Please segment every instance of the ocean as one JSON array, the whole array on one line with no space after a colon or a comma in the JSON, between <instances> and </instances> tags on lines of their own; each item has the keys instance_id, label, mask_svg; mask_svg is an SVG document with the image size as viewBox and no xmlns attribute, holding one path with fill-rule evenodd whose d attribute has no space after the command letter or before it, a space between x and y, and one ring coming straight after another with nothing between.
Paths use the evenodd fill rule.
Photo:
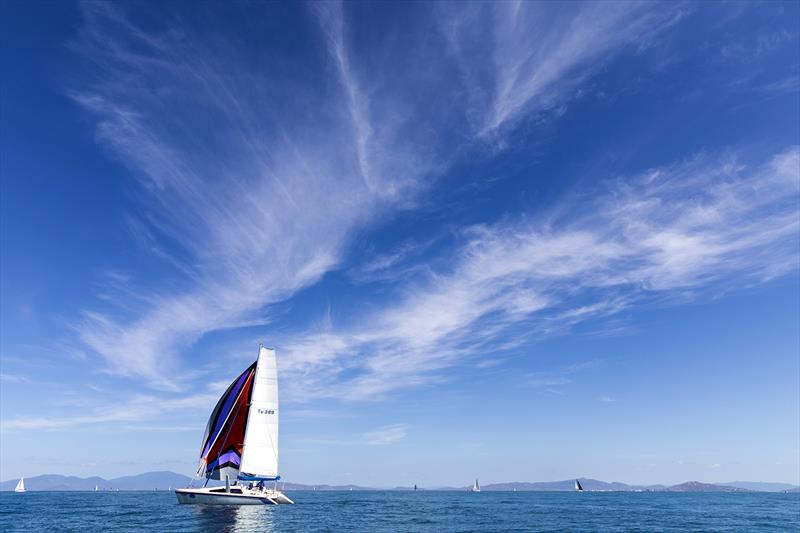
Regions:
<instances>
[{"instance_id":1,"label":"ocean","mask_svg":"<svg viewBox=\"0 0 800 533\"><path fill-rule=\"evenodd\" d=\"M515 492L357 491L348 492L298 491L287 492L297 505L232 507L179 505L173 492L56 492L0 493L0 530L9 532L56 531L136 532L147 531L172 532L311 532L317 531L390 532L624 532L647 531L757 532L800 531L800 494L758 493L687 493Z\"/></svg>"}]
</instances>

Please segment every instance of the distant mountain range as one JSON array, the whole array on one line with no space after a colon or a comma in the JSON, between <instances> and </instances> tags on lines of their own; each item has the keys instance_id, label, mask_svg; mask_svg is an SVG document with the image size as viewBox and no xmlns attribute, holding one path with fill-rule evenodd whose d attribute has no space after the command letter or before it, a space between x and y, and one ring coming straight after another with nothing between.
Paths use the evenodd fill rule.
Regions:
<instances>
[{"instance_id":1,"label":"distant mountain range","mask_svg":"<svg viewBox=\"0 0 800 533\"><path fill-rule=\"evenodd\" d=\"M783 492L799 488L789 484L773 483L749 482L715 483L704 483L693 481L675 485L631 485L619 482L608 482L585 478L578 478L585 491L638 491L661 492ZM482 491L574 491L574 479L560 481L546 482L517 482L488 484L480 486ZM467 490L469 486L452 488L452 490Z\"/></svg>"},{"instance_id":2,"label":"distant mountain range","mask_svg":"<svg viewBox=\"0 0 800 533\"><path fill-rule=\"evenodd\" d=\"M169 488L183 487L187 485L191 478L177 473L166 471L158 471L110 479L95 477L84 478L51 474L25 478L26 489L30 491L92 491L96 486L100 491L117 490L165 490ZM17 480L0 481L0 491L11 491L15 488Z\"/></svg>"},{"instance_id":3,"label":"distant mountain range","mask_svg":"<svg viewBox=\"0 0 800 533\"><path fill-rule=\"evenodd\" d=\"M793 491L795 492L800 491L800 487L789 484L783 483L754 482L740 481L733 481L735 482L720 483L720 484L742 488L755 491L768 492L780 492Z\"/></svg>"},{"instance_id":4,"label":"distant mountain range","mask_svg":"<svg viewBox=\"0 0 800 533\"><path fill-rule=\"evenodd\" d=\"M32 491L92 491L96 486L100 491L119 490L167 490L171 488L186 487L192 478L169 471L159 471L110 479L98 477L83 478L51 474L25 478L26 489ZM670 492L748 492L752 491L775 492L800 492L800 487L781 483L743 482L718 483L712 484L693 481L671 486L659 485L630 485L618 482L608 482L592 479L580 478L581 484L586 491L647 491ZM546 482L515 482L488 484L480 487L484 491L574 491L574 478L569 480ZM387 490L355 485L314 485L291 483L282 484L285 490L353 491L362 490ZM0 482L0 491L13 491L18 479ZM466 490L471 486L423 488L423 490ZM389 490L413 490L413 487L395 487Z\"/></svg>"}]
</instances>

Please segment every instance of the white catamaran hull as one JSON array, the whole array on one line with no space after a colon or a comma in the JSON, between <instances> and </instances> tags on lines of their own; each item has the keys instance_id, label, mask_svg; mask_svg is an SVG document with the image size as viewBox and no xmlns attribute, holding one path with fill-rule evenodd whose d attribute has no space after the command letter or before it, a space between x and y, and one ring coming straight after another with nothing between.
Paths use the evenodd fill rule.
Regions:
<instances>
[{"instance_id":1,"label":"white catamaran hull","mask_svg":"<svg viewBox=\"0 0 800 533\"><path fill-rule=\"evenodd\" d=\"M224 488L196 488L176 489L175 493L180 504L230 505L266 505L289 504L295 503L281 492L276 490L258 490L236 487L231 487L231 492L226 492Z\"/></svg>"}]
</instances>

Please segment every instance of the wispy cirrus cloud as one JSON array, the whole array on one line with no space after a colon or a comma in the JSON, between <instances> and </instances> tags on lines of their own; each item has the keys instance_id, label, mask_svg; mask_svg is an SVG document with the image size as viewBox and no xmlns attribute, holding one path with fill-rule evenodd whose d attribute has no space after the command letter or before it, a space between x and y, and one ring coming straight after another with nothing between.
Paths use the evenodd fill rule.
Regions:
<instances>
[{"instance_id":1,"label":"wispy cirrus cloud","mask_svg":"<svg viewBox=\"0 0 800 533\"><path fill-rule=\"evenodd\" d=\"M590 369L598 365L598 361L594 360L589 360L581 363L568 366L552 371L539 371L530 373L524 376L524 381L525 385L533 388L544 388L549 392L559 394L564 394L559 390L553 388L571 384L573 380L571 376L576 373Z\"/></svg>"},{"instance_id":2,"label":"wispy cirrus cloud","mask_svg":"<svg viewBox=\"0 0 800 533\"><path fill-rule=\"evenodd\" d=\"M127 279L125 290L103 294L104 305L86 310L76 329L84 344L107 360L111 371L144 379L159 387L175 387L165 372L191 344L214 330L267 323L271 304L285 300L340 265L354 234L383 212L413 206L415 196L448 166L453 154L486 137L501 136L527 114L565 103L599 66L627 47L646 48L660 31L680 20L685 11L671 4L582 4L573 9L525 3L440 4L433 11L437 16L416 29L421 36L437 28L448 47L443 53L438 42L395 33L369 50L350 47L360 32L341 3L311 4L307 12L320 30L322 48L308 78L300 79L281 62L238 55L224 43L172 18L143 30L136 17L110 4L85 4L86 25L79 47L99 68L95 82L73 93L74 99L98 118L97 137L142 179L142 214L130 225L138 240L163 259L166 282L146 285ZM774 176L790 174L794 149L757 168L738 168L735 163L699 159L607 185L593 202L574 202L535 220L524 218L466 228L447 268L431 271L409 267L409 281L393 304L372 315L360 328L340 331L328 326L287 340L284 364L298 399L328 394L343 379L347 398L372 397L396 388L442 380L441 370L478 355L487 345L502 352L591 318L609 316L653 295L673 295L732 279L754 282L787 272L797 261L785 243L796 227L785 205L792 193ZM387 255L384 264L366 265L383 278L399 258ZM403 64L424 59L426 68L408 69ZM440 131L462 131L458 136L439 136ZM761 196L750 199L746 191L756 189Z\"/></svg>"},{"instance_id":3,"label":"wispy cirrus cloud","mask_svg":"<svg viewBox=\"0 0 800 533\"><path fill-rule=\"evenodd\" d=\"M340 3L310 3L307 11L320 30L324 49L310 56L317 62L301 73L279 58L238 49L198 19L166 15L152 22L135 5L83 3L85 23L75 48L92 62L91 81L73 89L72 98L97 118L97 138L141 180L141 212L128 220L133 237L161 262L157 283L128 279L101 291L102 305L85 310L75 330L84 345L107 361L109 371L144 379L158 387L175 388L174 380L166 377L184 349L211 331L268 322L270 306L313 284L340 263L353 233L384 211L413 205L415 195L440 174L463 146L523 114L550 105L551 96L591 75L590 60L619 48L623 42L645 41L649 31L675 13L661 6L597 9L588 4L570 15L541 5L442 5L436 18L420 6L419 27L408 35L392 34L372 48L351 48L360 28L348 22L347 9ZM452 83L452 72L465 66L464 54L493 42L486 72L476 77L465 71L462 85ZM476 16L472 9L491 10L490 24L476 26L478 33L464 33L460 20ZM451 46L448 54L426 36L441 28ZM547 28L549 38L532 40L530 28ZM604 33L597 28L619 23L625 30ZM522 307L540 305L520 295L516 304ZM426 68L408 69L407 63L422 61ZM470 131L459 127L466 122L478 125ZM441 135L442 131L460 131L463 135Z\"/></svg>"},{"instance_id":4,"label":"wispy cirrus cloud","mask_svg":"<svg viewBox=\"0 0 800 533\"><path fill-rule=\"evenodd\" d=\"M107 360L111 371L144 378L160 387L173 387L165 372L180 351L211 330L268 321L262 309L317 281L339 262L350 233L377 212L391 205L397 195L413 195L421 170L419 160L393 160L390 174L370 159L381 156L381 148L370 143L370 118L347 62L341 10L331 5L319 14L343 89L333 94L308 88L289 76L277 82L282 64L258 65L241 58L231 59L235 52L170 18L159 30L143 30L121 6L91 2L83 5L86 24L78 48L100 68L94 83L73 92L73 99L98 118L97 137L141 178L144 214L134 225L137 235L169 243L169 253L159 247L159 256L169 255L170 282L138 288L139 297L131 297L132 290L107 292L102 299L114 305L85 311L76 329L84 344ZM344 117L339 112L342 99L351 111ZM400 151L411 149L399 141L392 147ZM322 73L314 83L324 86L328 81ZM313 116L302 118L313 107Z\"/></svg>"},{"instance_id":5,"label":"wispy cirrus cloud","mask_svg":"<svg viewBox=\"0 0 800 533\"><path fill-rule=\"evenodd\" d=\"M180 397L169 396L135 395L119 402L105 402L101 404L85 401L79 406L83 414L64 414L60 416L5 418L0 422L1 431L16 431L47 430L79 427L100 424L104 426L112 425L122 428L132 428L130 424L158 420L169 413L198 411L206 412L209 405L217 401L218 394L194 394ZM162 426L153 426L138 424L134 426L144 431L162 431L167 430ZM175 430L184 430L186 426L175 426ZM55 411L64 406L60 405L51 410Z\"/></svg>"},{"instance_id":6,"label":"wispy cirrus cloud","mask_svg":"<svg viewBox=\"0 0 800 533\"><path fill-rule=\"evenodd\" d=\"M363 434L364 442L371 445L384 445L393 443L404 439L408 433L408 426L404 424L394 424L392 425L383 427L373 431L367 432Z\"/></svg>"},{"instance_id":7,"label":"wispy cirrus cloud","mask_svg":"<svg viewBox=\"0 0 800 533\"><path fill-rule=\"evenodd\" d=\"M27 384L32 383L28 377L17 374L0 373L0 383L15 384Z\"/></svg>"},{"instance_id":8,"label":"wispy cirrus cloud","mask_svg":"<svg viewBox=\"0 0 800 533\"><path fill-rule=\"evenodd\" d=\"M315 443L326 444L336 446L380 446L392 444L407 438L409 426L406 424L390 424L392 425L383 426L373 430L362 433L357 439L349 440L334 440L330 439L314 440Z\"/></svg>"},{"instance_id":9,"label":"wispy cirrus cloud","mask_svg":"<svg viewBox=\"0 0 800 533\"><path fill-rule=\"evenodd\" d=\"M351 120L359 173L366 186L371 189L377 185L372 182L372 169L370 149L370 137L374 134L366 110L370 103L367 97L361 89L350 65L349 52L345 45L345 28L343 8L340 2L318 2L309 4L316 15L327 41L329 52L334 62L341 83L345 91L346 104Z\"/></svg>"},{"instance_id":10,"label":"wispy cirrus cloud","mask_svg":"<svg viewBox=\"0 0 800 533\"><path fill-rule=\"evenodd\" d=\"M701 157L629 178L609 181L594 199L578 200L536 220L522 218L468 229L463 245L453 253L452 269L436 272L404 290L396 304L387 306L358 329L338 331L333 328L300 336L282 347L291 354L283 368L291 375L290 394L302 399L328 395L353 398L377 397L398 388L445 380L442 371L466 359L478 359L488 345L495 354L522 344L534 338L561 332L582 321L610 316L634 305L658 299L666 302L709 290L723 290L757 284L797 270L799 225L797 207L800 182L800 148L792 147L760 163L748 165L731 157Z\"/></svg>"},{"instance_id":11,"label":"wispy cirrus cloud","mask_svg":"<svg viewBox=\"0 0 800 533\"><path fill-rule=\"evenodd\" d=\"M659 33L678 22L689 11L681 4L634 2L587 2L564 4L525 2L513 1L448 5L442 24L450 52L456 60L470 95L470 120L478 135L482 137L493 135L531 112L554 108L574 97L582 83L592 76L596 71L627 46L637 49L649 46Z\"/></svg>"}]
</instances>

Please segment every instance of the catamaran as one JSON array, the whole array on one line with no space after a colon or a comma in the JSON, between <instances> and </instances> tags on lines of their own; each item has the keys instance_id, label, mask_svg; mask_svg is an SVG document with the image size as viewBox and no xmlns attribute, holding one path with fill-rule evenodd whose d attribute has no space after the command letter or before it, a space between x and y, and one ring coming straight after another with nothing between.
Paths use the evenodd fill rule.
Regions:
<instances>
[{"instance_id":1,"label":"catamaran","mask_svg":"<svg viewBox=\"0 0 800 533\"><path fill-rule=\"evenodd\" d=\"M583 492L584 490L580 483L578 479L576 479L575 482L575 491L578 492Z\"/></svg>"},{"instance_id":2,"label":"catamaran","mask_svg":"<svg viewBox=\"0 0 800 533\"><path fill-rule=\"evenodd\" d=\"M24 478L20 478L13 492L22 493L26 492L26 490L24 482Z\"/></svg>"},{"instance_id":3,"label":"catamaran","mask_svg":"<svg viewBox=\"0 0 800 533\"><path fill-rule=\"evenodd\" d=\"M472 492L480 492L481 490L478 481L477 477L472 488L471 489Z\"/></svg>"},{"instance_id":4,"label":"catamaran","mask_svg":"<svg viewBox=\"0 0 800 533\"><path fill-rule=\"evenodd\" d=\"M269 504L290 504L295 503L277 489L278 473L278 389L276 351L260 345L258 359L234 380L216 404L207 425L201 448L200 464L197 475L206 478L206 486L210 479L226 481L224 487L183 488L175 490L179 503L186 504L256 505ZM275 482L272 488L267 487L266 482Z\"/></svg>"}]
</instances>

